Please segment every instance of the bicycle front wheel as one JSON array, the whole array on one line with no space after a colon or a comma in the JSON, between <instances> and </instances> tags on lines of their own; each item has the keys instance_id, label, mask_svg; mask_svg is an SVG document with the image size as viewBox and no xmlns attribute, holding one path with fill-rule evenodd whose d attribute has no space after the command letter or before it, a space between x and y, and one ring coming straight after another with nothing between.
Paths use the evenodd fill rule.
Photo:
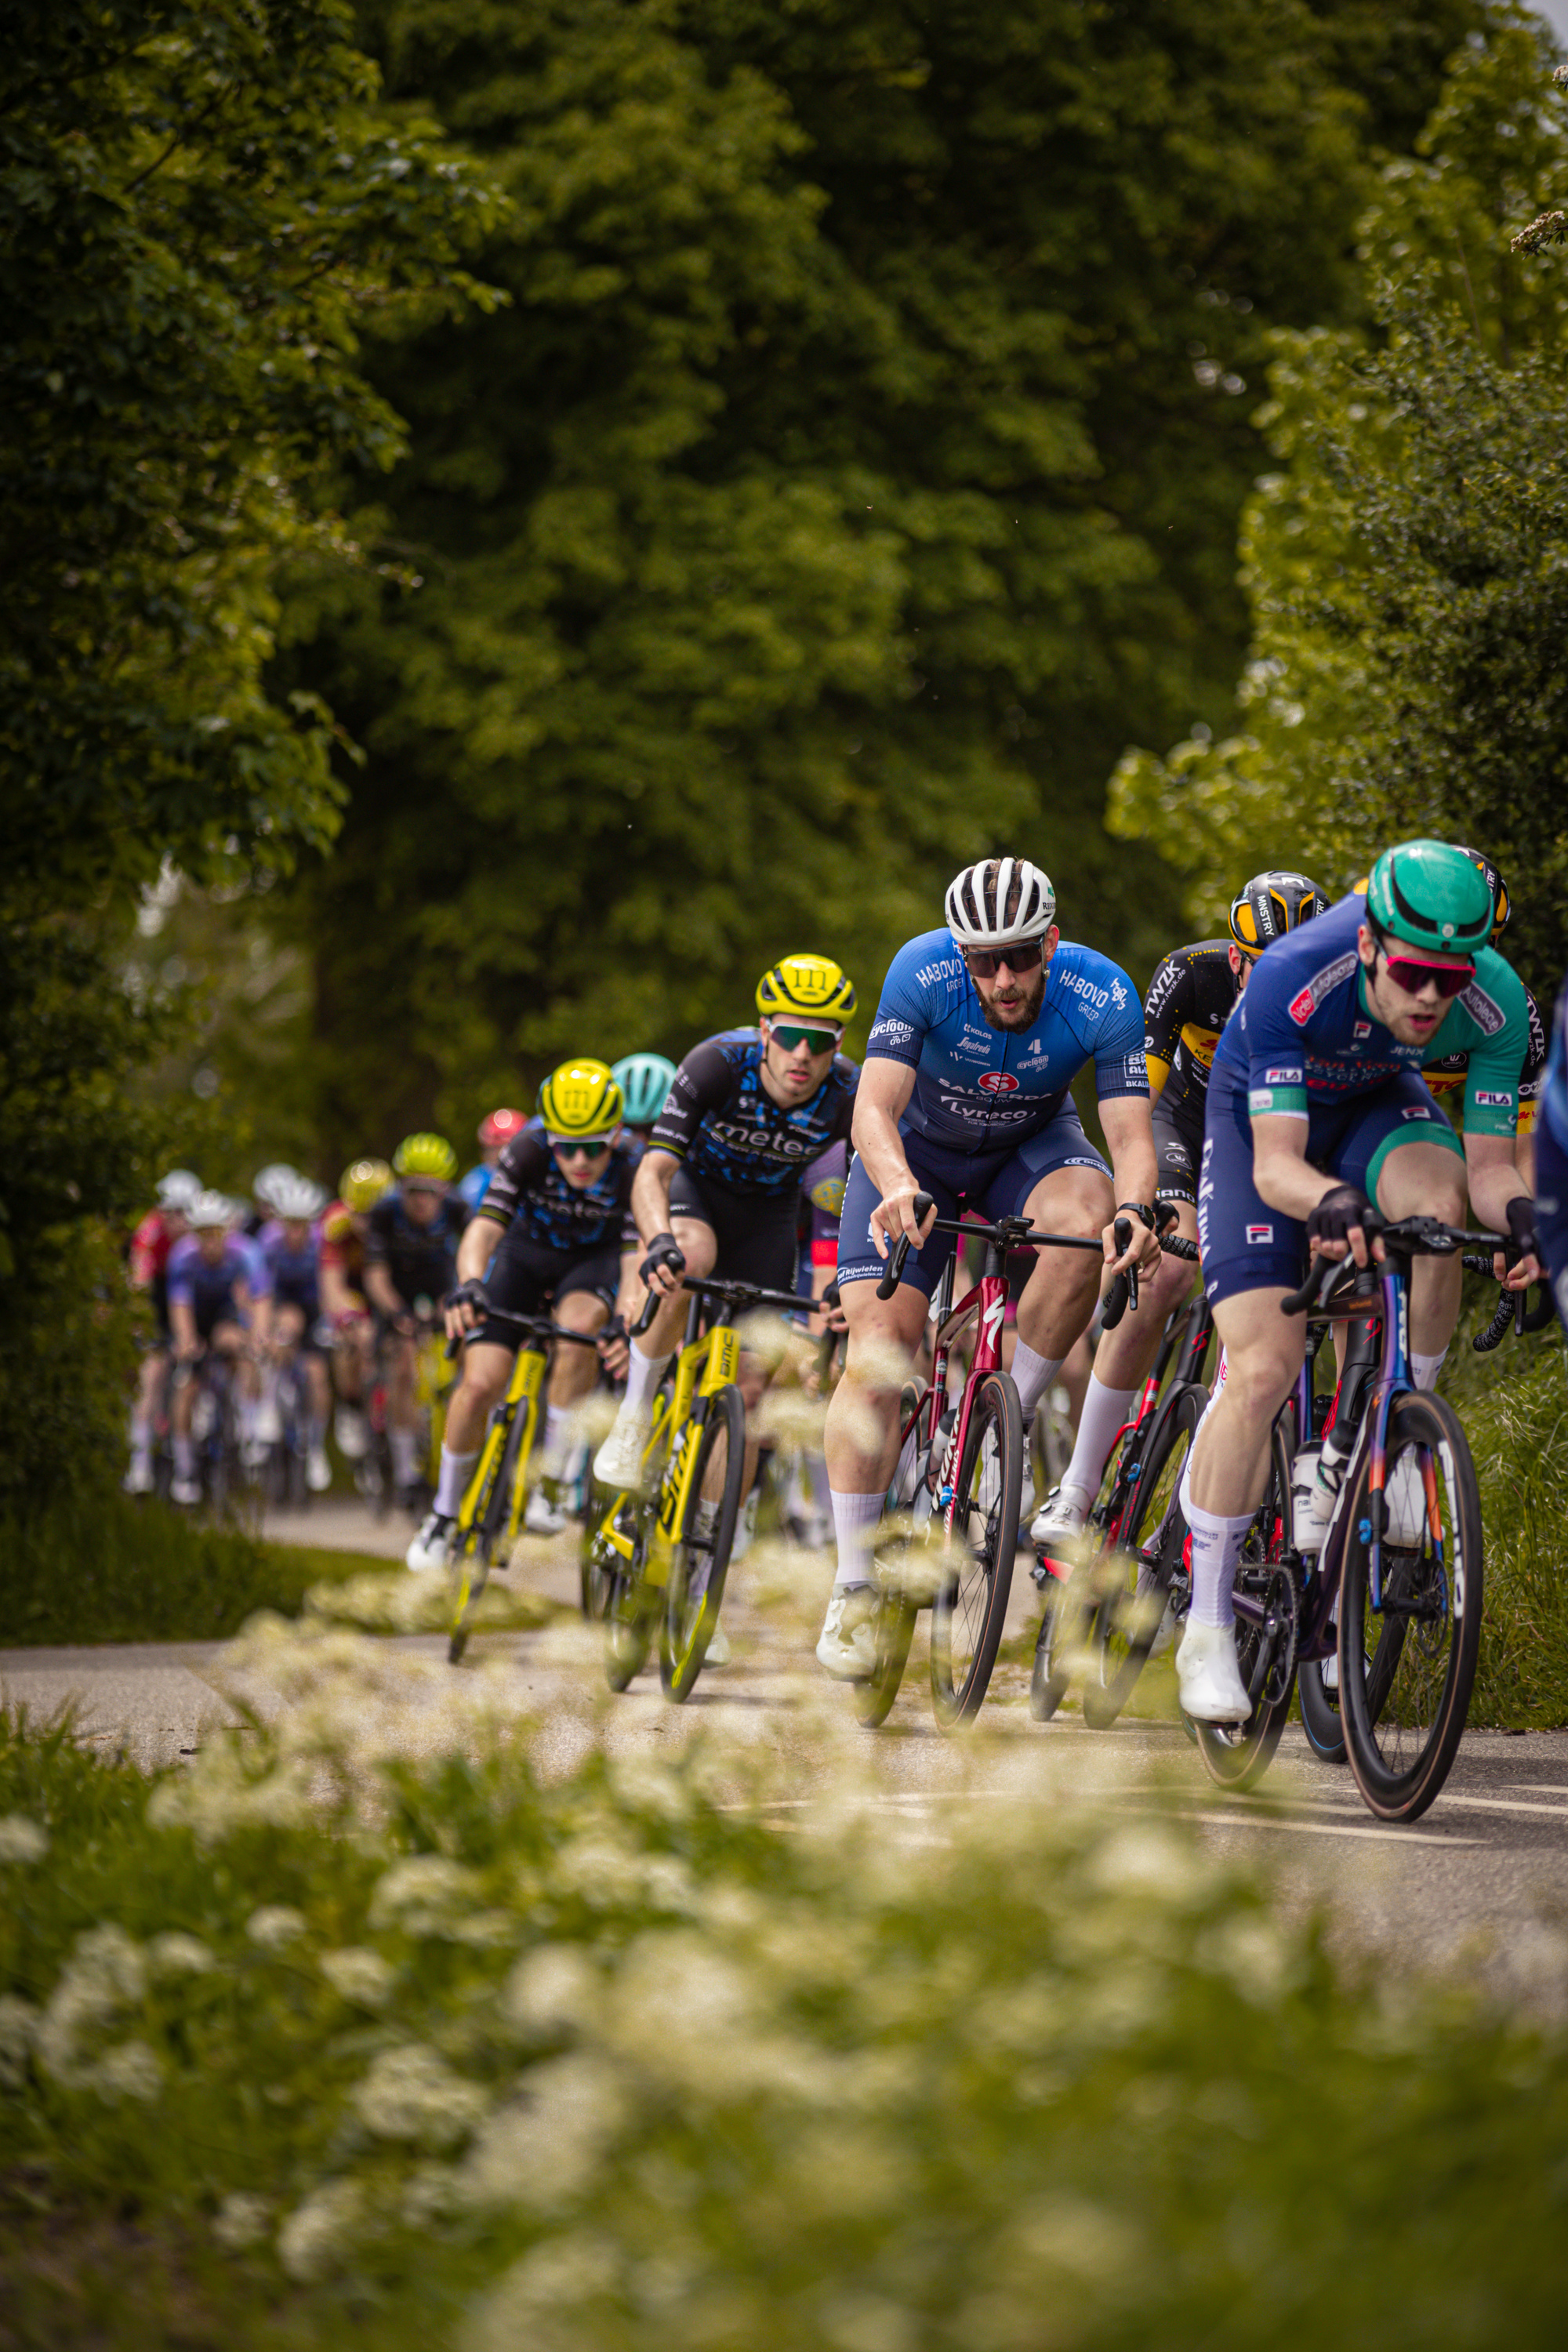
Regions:
<instances>
[{"instance_id":1,"label":"bicycle front wheel","mask_svg":"<svg viewBox=\"0 0 1568 2352\"><path fill-rule=\"evenodd\" d=\"M1177 1499L1181 1480L1210 1395L1200 1384L1190 1383L1173 1392L1161 1408L1138 1465L1136 1478L1123 1517L1117 1559L1121 1574L1101 1597L1095 1627L1098 1672L1086 1685L1083 1704L1085 1722L1094 1728L1108 1727L1124 1708L1163 1629L1175 1580L1183 1579L1187 1527Z\"/></svg>"},{"instance_id":2,"label":"bicycle front wheel","mask_svg":"<svg viewBox=\"0 0 1568 2352\"><path fill-rule=\"evenodd\" d=\"M697 1681L718 1619L742 1499L745 1449L745 1412L738 1388L730 1382L710 1398L688 1493L685 1528L672 1554L660 1644L660 1675L666 1694L678 1704L686 1701Z\"/></svg>"},{"instance_id":3,"label":"bicycle front wheel","mask_svg":"<svg viewBox=\"0 0 1568 2352\"><path fill-rule=\"evenodd\" d=\"M940 1727L950 1731L973 1719L985 1696L1005 1619L1016 1546L1024 1458L1022 1415L1016 1385L1005 1372L987 1374L974 1396L956 1481L951 1530L932 1610L931 1674L933 1710Z\"/></svg>"},{"instance_id":4,"label":"bicycle front wheel","mask_svg":"<svg viewBox=\"0 0 1568 2352\"><path fill-rule=\"evenodd\" d=\"M1339 1648L1342 1720L1351 1770L1370 1810L1382 1820L1413 1822L1428 1808L1445 1783L1463 1733L1476 1669L1483 1600L1483 1532L1475 1471L1462 1427L1449 1405L1428 1393L1407 1392L1394 1399L1388 1422L1384 1489L1387 1518L1382 1549L1380 1592L1373 1592L1370 1455L1364 1463L1348 1507L1346 1548L1342 1577ZM1367 1658L1370 1671L1350 1671Z\"/></svg>"},{"instance_id":5,"label":"bicycle front wheel","mask_svg":"<svg viewBox=\"0 0 1568 2352\"><path fill-rule=\"evenodd\" d=\"M470 1517L460 1511L453 1538L454 1612L448 1647L449 1664L459 1664L474 1623L497 1547L507 1521L509 1496L531 1447L535 1402L526 1396L519 1401L496 1467L480 1487ZM481 1457L481 1478L488 1467Z\"/></svg>"}]
</instances>

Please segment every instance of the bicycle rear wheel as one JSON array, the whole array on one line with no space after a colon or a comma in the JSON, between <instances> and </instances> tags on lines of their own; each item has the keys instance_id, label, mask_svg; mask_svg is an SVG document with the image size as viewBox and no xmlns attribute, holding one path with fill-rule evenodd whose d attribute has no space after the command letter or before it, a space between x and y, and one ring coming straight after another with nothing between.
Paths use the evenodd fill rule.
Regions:
<instances>
[{"instance_id":1,"label":"bicycle rear wheel","mask_svg":"<svg viewBox=\"0 0 1568 2352\"><path fill-rule=\"evenodd\" d=\"M682 1704L696 1685L719 1614L741 1504L744 1474L745 1415L738 1387L730 1382L710 1398L688 1496L686 1527L673 1550L660 1642L660 1676L666 1695Z\"/></svg>"},{"instance_id":2,"label":"bicycle rear wheel","mask_svg":"<svg viewBox=\"0 0 1568 2352\"><path fill-rule=\"evenodd\" d=\"M1086 1685L1083 1702L1085 1722L1094 1728L1109 1728L1126 1705L1161 1633L1174 1580L1182 1574L1188 1529L1176 1496L1197 1429L1210 1399L1206 1389L1191 1382L1174 1391L1161 1407L1138 1465L1138 1473L1122 1519L1120 1544L1104 1564L1121 1570L1110 1589L1101 1591L1094 1623L1095 1672Z\"/></svg>"},{"instance_id":3,"label":"bicycle rear wheel","mask_svg":"<svg viewBox=\"0 0 1568 2352\"><path fill-rule=\"evenodd\" d=\"M1426 1811L1444 1786L1463 1733L1476 1669L1483 1600L1483 1530L1474 1466L1461 1425L1449 1405L1428 1393L1407 1392L1394 1399L1388 1420L1384 1496L1414 1475L1425 1491L1426 1515L1419 1543L1397 1548L1384 1537L1380 1596L1372 1593L1370 1455L1364 1462L1349 1504L1341 1599L1340 1665L1342 1718L1351 1770L1370 1810L1381 1819L1410 1822ZM1351 1672L1351 1662L1370 1654L1373 1664L1364 1676Z\"/></svg>"},{"instance_id":4,"label":"bicycle rear wheel","mask_svg":"<svg viewBox=\"0 0 1568 2352\"><path fill-rule=\"evenodd\" d=\"M931 1673L933 1710L940 1727L949 1731L973 1719L985 1696L1006 1615L1016 1542L1024 1456L1022 1417L1016 1389L1008 1374L987 1374L974 1396L962 1459L959 1465L950 1535L932 1610Z\"/></svg>"},{"instance_id":5,"label":"bicycle rear wheel","mask_svg":"<svg viewBox=\"0 0 1568 2352\"><path fill-rule=\"evenodd\" d=\"M1294 1685L1300 1602L1295 1580L1287 1558L1291 1511L1289 1457L1279 1428L1273 1433L1269 1486L1247 1538L1236 1578L1236 1590L1257 1606L1258 1616L1237 1614L1236 1631L1238 1670L1253 1702L1252 1714L1239 1726L1195 1722L1198 1748L1211 1778L1225 1790L1237 1791L1255 1786L1272 1760L1288 1719Z\"/></svg>"}]
</instances>

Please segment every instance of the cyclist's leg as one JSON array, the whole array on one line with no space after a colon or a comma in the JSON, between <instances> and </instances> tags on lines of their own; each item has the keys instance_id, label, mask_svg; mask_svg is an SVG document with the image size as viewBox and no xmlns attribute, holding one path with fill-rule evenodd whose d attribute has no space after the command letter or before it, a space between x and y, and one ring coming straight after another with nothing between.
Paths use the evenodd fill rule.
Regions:
<instances>
[{"instance_id":1,"label":"cyclist's leg","mask_svg":"<svg viewBox=\"0 0 1568 2352\"><path fill-rule=\"evenodd\" d=\"M605 1485L634 1486L653 1414L653 1400L668 1362L680 1339L690 1302L684 1291L679 1291L661 1300L649 1327L630 1341L626 1385L614 1426L595 1457L595 1476ZM718 1247L713 1215L701 1191L684 1166L677 1171L670 1192L671 1232L685 1258L687 1270L698 1278L712 1272Z\"/></svg>"},{"instance_id":2,"label":"cyclist's leg","mask_svg":"<svg viewBox=\"0 0 1568 2352\"><path fill-rule=\"evenodd\" d=\"M539 1466L542 1477L557 1483L566 1476L577 1439L579 1407L597 1384L601 1366L597 1351L566 1342L557 1345L551 1368ZM553 1319L564 1328L591 1335L603 1330L616 1304L621 1283L620 1252L614 1243L575 1258L555 1284Z\"/></svg>"},{"instance_id":3,"label":"cyclist's leg","mask_svg":"<svg viewBox=\"0 0 1568 2352\"><path fill-rule=\"evenodd\" d=\"M1428 1214L1452 1223L1463 1223L1467 1204L1465 1162L1460 1139L1421 1078L1411 1071L1394 1079L1370 1099L1348 1129L1335 1159L1336 1171L1345 1181L1358 1184L1391 1222L1411 1214ZM1424 1256L1415 1260L1410 1287L1409 1339L1412 1376L1417 1389L1433 1389L1454 1331L1461 1307L1463 1267L1458 1254L1449 1257Z\"/></svg>"},{"instance_id":4,"label":"cyclist's leg","mask_svg":"<svg viewBox=\"0 0 1568 2352\"><path fill-rule=\"evenodd\" d=\"M416 1339L384 1323L384 1342L387 1349L386 1409L387 1433L392 1456L395 1486L405 1492L417 1483L419 1469L416 1425Z\"/></svg>"}]
</instances>

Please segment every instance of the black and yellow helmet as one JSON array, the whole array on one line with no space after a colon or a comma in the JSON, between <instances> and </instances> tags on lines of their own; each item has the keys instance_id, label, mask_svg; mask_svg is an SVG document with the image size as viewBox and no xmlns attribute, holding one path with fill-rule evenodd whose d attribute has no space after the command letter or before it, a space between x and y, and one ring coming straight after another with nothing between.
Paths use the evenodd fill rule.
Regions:
<instances>
[{"instance_id":1,"label":"black and yellow helmet","mask_svg":"<svg viewBox=\"0 0 1568 2352\"><path fill-rule=\"evenodd\" d=\"M624 1096L610 1067L595 1058L577 1057L559 1066L542 1083L537 1100L537 1111L551 1136L571 1137L607 1135L620 1125L624 1116Z\"/></svg>"},{"instance_id":2,"label":"black and yellow helmet","mask_svg":"<svg viewBox=\"0 0 1568 2352\"><path fill-rule=\"evenodd\" d=\"M1268 870L1254 876L1233 900L1229 916L1230 937L1247 957L1258 956L1273 941L1306 920L1329 911L1329 899L1309 877L1294 871Z\"/></svg>"},{"instance_id":3,"label":"black and yellow helmet","mask_svg":"<svg viewBox=\"0 0 1568 2352\"><path fill-rule=\"evenodd\" d=\"M445 1181L451 1181L458 1175L458 1160L452 1146L445 1138L429 1131L421 1131L405 1138L394 1153L393 1167L400 1178L415 1177Z\"/></svg>"},{"instance_id":4,"label":"black and yellow helmet","mask_svg":"<svg viewBox=\"0 0 1568 2352\"><path fill-rule=\"evenodd\" d=\"M829 958L805 953L785 957L763 975L755 993L758 1013L769 1019L797 1017L824 1019L841 1024L856 1008L856 991L840 966Z\"/></svg>"},{"instance_id":5,"label":"black and yellow helmet","mask_svg":"<svg viewBox=\"0 0 1568 2352\"><path fill-rule=\"evenodd\" d=\"M1511 914L1511 901L1507 887L1496 865L1483 853L1468 845L1455 844L1482 875L1492 893L1493 900L1493 920L1490 934L1490 945L1497 947Z\"/></svg>"}]
</instances>

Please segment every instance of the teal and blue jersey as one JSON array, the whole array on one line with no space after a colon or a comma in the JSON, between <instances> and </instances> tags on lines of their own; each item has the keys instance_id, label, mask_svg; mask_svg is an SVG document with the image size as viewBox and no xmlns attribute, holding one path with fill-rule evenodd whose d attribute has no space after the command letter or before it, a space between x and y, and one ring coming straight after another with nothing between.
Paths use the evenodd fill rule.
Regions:
<instances>
[{"instance_id":1,"label":"teal and blue jersey","mask_svg":"<svg viewBox=\"0 0 1568 2352\"><path fill-rule=\"evenodd\" d=\"M1102 954L1082 945L1060 940L1047 970L1041 1008L1031 1026L1019 1032L991 1027L954 939L945 927L916 937L900 950L889 966L868 1042L867 1055L902 1063L916 1071L914 1088L900 1130L979 1155L1008 1151L1042 1132L1064 1108L1072 1080L1092 1060L1099 1097L1148 1097L1142 1003L1125 971Z\"/></svg>"}]
</instances>

